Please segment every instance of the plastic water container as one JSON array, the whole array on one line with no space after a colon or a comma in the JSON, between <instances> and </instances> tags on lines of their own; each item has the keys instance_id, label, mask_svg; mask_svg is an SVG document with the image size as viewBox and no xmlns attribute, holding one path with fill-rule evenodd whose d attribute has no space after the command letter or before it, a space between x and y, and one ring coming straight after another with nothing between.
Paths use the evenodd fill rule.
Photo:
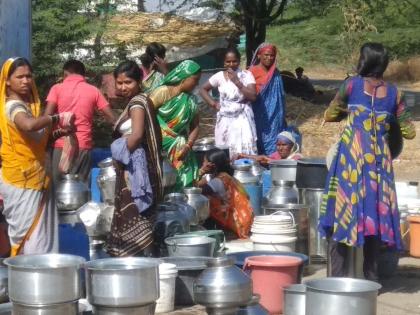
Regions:
<instances>
[{"instance_id":1,"label":"plastic water container","mask_svg":"<svg viewBox=\"0 0 420 315\"><path fill-rule=\"evenodd\" d=\"M89 250L89 238L86 232L84 225L81 223L77 223L72 226L71 224L59 224L58 228L59 236L59 253L75 255L83 257L88 261L90 259Z\"/></svg>"},{"instance_id":2,"label":"plastic water container","mask_svg":"<svg viewBox=\"0 0 420 315\"><path fill-rule=\"evenodd\" d=\"M156 303L156 308L155 313L165 313L170 312L174 310L175 294L175 285L178 272L175 264L165 263L161 263L159 266L160 296Z\"/></svg>"}]
</instances>

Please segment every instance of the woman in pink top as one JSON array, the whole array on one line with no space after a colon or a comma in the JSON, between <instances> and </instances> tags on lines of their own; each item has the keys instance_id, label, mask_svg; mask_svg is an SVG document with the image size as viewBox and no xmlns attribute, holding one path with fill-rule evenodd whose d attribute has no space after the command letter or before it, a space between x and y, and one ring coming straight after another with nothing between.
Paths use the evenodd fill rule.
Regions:
<instances>
[{"instance_id":1,"label":"woman in pink top","mask_svg":"<svg viewBox=\"0 0 420 315\"><path fill-rule=\"evenodd\" d=\"M281 160L288 159L297 160L303 157L299 152L300 151L300 147L296 139L291 132L287 131L283 131L277 135L276 151L269 156L261 155L252 155L240 154L238 158L250 158L255 160L262 164L267 164L273 160Z\"/></svg>"}]
</instances>

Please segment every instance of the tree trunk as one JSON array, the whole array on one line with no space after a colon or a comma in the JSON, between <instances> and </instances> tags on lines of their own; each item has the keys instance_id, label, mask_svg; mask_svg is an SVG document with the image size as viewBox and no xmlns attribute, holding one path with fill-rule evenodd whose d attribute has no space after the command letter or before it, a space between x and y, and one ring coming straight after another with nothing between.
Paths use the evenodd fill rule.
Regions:
<instances>
[{"instance_id":1,"label":"tree trunk","mask_svg":"<svg viewBox=\"0 0 420 315\"><path fill-rule=\"evenodd\" d=\"M146 12L145 5L145 0L137 0L137 11L140 12Z\"/></svg>"},{"instance_id":2,"label":"tree trunk","mask_svg":"<svg viewBox=\"0 0 420 315\"><path fill-rule=\"evenodd\" d=\"M246 48L247 66L249 66L252 60L253 55L259 45L265 41L266 35L266 24L263 22L259 22L249 17L245 16L245 20L246 42Z\"/></svg>"}]
</instances>

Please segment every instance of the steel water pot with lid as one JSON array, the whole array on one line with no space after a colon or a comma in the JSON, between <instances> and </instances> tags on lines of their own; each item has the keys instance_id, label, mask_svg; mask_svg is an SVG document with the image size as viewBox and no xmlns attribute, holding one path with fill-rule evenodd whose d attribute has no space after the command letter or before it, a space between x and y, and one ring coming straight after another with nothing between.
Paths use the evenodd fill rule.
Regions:
<instances>
[{"instance_id":1,"label":"steel water pot with lid","mask_svg":"<svg viewBox=\"0 0 420 315\"><path fill-rule=\"evenodd\" d=\"M234 265L233 259L225 257L219 257L208 262L208 268L204 270L194 283L194 301L199 304L205 306L208 314L235 314L240 306L245 304L252 299L252 282L249 276L243 271Z\"/></svg>"},{"instance_id":2,"label":"steel water pot with lid","mask_svg":"<svg viewBox=\"0 0 420 315\"><path fill-rule=\"evenodd\" d=\"M198 217L199 222L204 222L209 216L210 212L209 199L202 194L202 189L197 187L190 187L184 189L184 192L188 199L187 198L187 203L195 209L196 209Z\"/></svg>"},{"instance_id":3,"label":"steel water pot with lid","mask_svg":"<svg viewBox=\"0 0 420 315\"><path fill-rule=\"evenodd\" d=\"M262 204L266 207L273 206L277 206L287 204L298 204L299 195L298 190L294 186L294 182L290 181L284 181L279 185L273 186L267 194L263 198Z\"/></svg>"},{"instance_id":4,"label":"steel water pot with lid","mask_svg":"<svg viewBox=\"0 0 420 315\"><path fill-rule=\"evenodd\" d=\"M281 185L283 181L284 182L295 182L296 180L297 165L297 161L293 160L278 160L274 161L270 161L269 165L270 167L271 176L272 182L275 185Z\"/></svg>"},{"instance_id":5,"label":"steel water pot with lid","mask_svg":"<svg viewBox=\"0 0 420 315\"><path fill-rule=\"evenodd\" d=\"M170 202L175 204L178 206L178 210L184 213L188 220L190 225L194 225L192 226L198 225L199 221L198 213L196 209L190 205L188 203L188 198L185 194L181 193L172 193L165 195L164 200L166 202Z\"/></svg>"},{"instance_id":6,"label":"steel water pot with lid","mask_svg":"<svg viewBox=\"0 0 420 315\"><path fill-rule=\"evenodd\" d=\"M62 180L60 181L56 190L57 205L57 209L63 211L72 210L76 210L84 204L89 201L89 190L86 184L80 181L78 175L74 174L66 174L62 176Z\"/></svg>"},{"instance_id":7,"label":"steel water pot with lid","mask_svg":"<svg viewBox=\"0 0 420 315\"><path fill-rule=\"evenodd\" d=\"M97 178L97 183L99 187L101 195L102 201L110 204L114 204L115 194L116 173L113 165L113 161L111 157L103 160L98 163L100 170L99 174Z\"/></svg>"}]
</instances>

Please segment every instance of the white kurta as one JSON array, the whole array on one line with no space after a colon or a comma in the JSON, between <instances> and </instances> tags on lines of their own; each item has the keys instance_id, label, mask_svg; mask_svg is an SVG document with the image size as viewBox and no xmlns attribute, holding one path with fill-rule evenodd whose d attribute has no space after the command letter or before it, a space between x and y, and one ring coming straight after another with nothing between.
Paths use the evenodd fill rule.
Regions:
<instances>
[{"instance_id":1,"label":"white kurta","mask_svg":"<svg viewBox=\"0 0 420 315\"><path fill-rule=\"evenodd\" d=\"M256 144L257 138L253 112L250 101L246 100L243 94L232 81L225 78L223 71L213 75L209 80L211 86L218 89L220 96L220 109L217 115L215 130L215 140L216 146L229 146L231 156L238 153L253 154L257 154L257 146ZM238 70L237 75L241 83L246 86L250 84L255 84L255 80L251 72L244 70Z\"/></svg>"}]
</instances>

